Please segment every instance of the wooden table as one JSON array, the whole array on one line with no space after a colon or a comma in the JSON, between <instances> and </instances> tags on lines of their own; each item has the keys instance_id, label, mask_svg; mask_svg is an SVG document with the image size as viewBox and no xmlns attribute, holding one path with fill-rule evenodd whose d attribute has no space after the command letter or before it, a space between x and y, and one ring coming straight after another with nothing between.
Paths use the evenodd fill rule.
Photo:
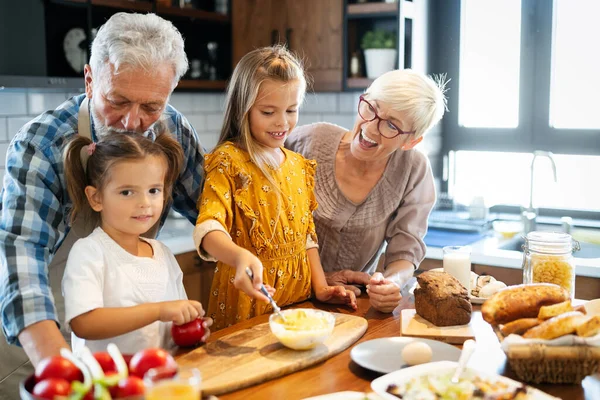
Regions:
<instances>
[{"instance_id":1,"label":"wooden table","mask_svg":"<svg viewBox=\"0 0 600 400\"><path fill-rule=\"evenodd\" d=\"M298 399L341 391L350 391L369 392L371 381L382 375L363 368L351 361L350 354L351 347L322 363L277 379L231 393L219 396L219 400L240 399ZM356 344L373 339L400 335L400 310L404 308L414 308L413 297L406 296L393 314L383 314L371 308L367 296L363 295L358 300L358 309L353 315L362 316L368 320L368 328L365 334ZM477 337L478 349L473 355L469 365L479 370L493 373L497 373L516 379L510 368L495 336L490 332ZM552 395L569 400L600 400L600 380L594 377L588 377L579 385L532 385ZM209 338L209 342L236 331L256 324L268 321L268 315L263 315L222 330L215 333ZM305 308L317 308L335 312L351 313L351 309L307 301L295 306Z\"/></svg>"}]
</instances>

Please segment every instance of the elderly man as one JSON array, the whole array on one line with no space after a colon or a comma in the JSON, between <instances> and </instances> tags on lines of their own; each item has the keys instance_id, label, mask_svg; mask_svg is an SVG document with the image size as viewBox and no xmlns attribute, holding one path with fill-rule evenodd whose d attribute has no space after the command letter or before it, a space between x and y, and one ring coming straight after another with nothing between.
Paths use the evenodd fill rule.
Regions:
<instances>
[{"instance_id":1,"label":"elderly man","mask_svg":"<svg viewBox=\"0 0 600 400\"><path fill-rule=\"evenodd\" d=\"M68 251L75 240L90 233L91 226L66 226L70 202L66 190L62 159L62 152L66 143L77 134L90 136L94 141L111 131L135 131L143 134L157 124L161 124L177 138L185 151L185 165L174 188L172 207L193 222L197 219L196 201L202 189L204 151L193 128L180 113L168 104L169 96L188 67L182 36L171 23L155 15L117 13L100 28L92 45L90 64L85 66L85 94L71 98L54 110L45 112L22 127L12 141L8 150L0 213L0 260L2 264L0 286L0 307L3 331L8 344L21 345L34 367L44 357L58 354L61 347L68 347L66 329L59 329L64 313L64 302L59 288ZM24 354L0 340L2 364L0 379L0 400L17 398L17 382L32 370Z\"/></svg>"}]
</instances>

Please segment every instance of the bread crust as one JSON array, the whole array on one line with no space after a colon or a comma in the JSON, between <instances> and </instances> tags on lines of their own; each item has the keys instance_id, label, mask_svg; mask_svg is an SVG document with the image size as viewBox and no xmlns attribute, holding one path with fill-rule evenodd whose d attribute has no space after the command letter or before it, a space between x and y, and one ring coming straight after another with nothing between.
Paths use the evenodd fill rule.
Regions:
<instances>
[{"instance_id":1,"label":"bread crust","mask_svg":"<svg viewBox=\"0 0 600 400\"><path fill-rule=\"evenodd\" d=\"M539 311L538 316L539 319L546 320L551 318L562 314L567 312L574 311L571 303L571 299L567 300L567 301L551 305L546 306L542 306Z\"/></svg>"},{"instance_id":2,"label":"bread crust","mask_svg":"<svg viewBox=\"0 0 600 400\"><path fill-rule=\"evenodd\" d=\"M557 285L544 283L538 283L536 284L526 284L510 286L498 292L484 302L481 309L484 320L493 325L505 324L523 318L536 318L542 306L550 305L566 301L570 298L569 293L563 288Z\"/></svg>"},{"instance_id":3,"label":"bread crust","mask_svg":"<svg viewBox=\"0 0 600 400\"><path fill-rule=\"evenodd\" d=\"M415 307L417 314L437 326L450 326L465 325L469 323L471 319L472 309L467 290L461 285L459 281L447 273L443 272L428 271L421 274L417 277L419 287L415 289L414 295L415 299Z\"/></svg>"},{"instance_id":4,"label":"bread crust","mask_svg":"<svg viewBox=\"0 0 600 400\"><path fill-rule=\"evenodd\" d=\"M600 333L600 315L595 315L589 319L589 320L577 327L576 332L578 336L585 337L590 337L595 336Z\"/></svg>"},{"instance_id":5,"label":"bread crust","mask_svg":"<svg viewBox=\"0 0 600 400\"><path fill-rule=\"evenodd\" d=\"M500 330L503 335L506 336L513 334L521 335L528 330L542 323L543 321L537 318L523 318L516 320L501 326Z\"/></svg>"},{"instance_id":6,"label":"bread crust","mask_svg":"<svg viewBox=\"0 0 600 400\"><path fill-rule=\"evenodd\" d=\"M529 330L523 334L523 338L534 339L542 339L549 340L575 332L578 326L585 322L588 317L581 313L576 311L571 311L552 318L545 321L541 324Z\"/></svg>"}]
</instances>

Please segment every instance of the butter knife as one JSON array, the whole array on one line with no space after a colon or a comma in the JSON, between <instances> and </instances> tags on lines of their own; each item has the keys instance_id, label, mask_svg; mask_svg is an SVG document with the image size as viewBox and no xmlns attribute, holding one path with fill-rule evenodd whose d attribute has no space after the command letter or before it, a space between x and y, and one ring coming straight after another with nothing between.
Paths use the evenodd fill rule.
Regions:
<instances>
[{"instance_id":1,"label":"butter knife","mask_svg":"<svg viewBox=\"0 0 600 400\"><path fill-rule=\"evenodd\" d=\"M274 311L284 322L285 324L285 318L281 312L280 306L279 308L276 303L264 286L264 284L261 284L261 286L260 290L268 299ZM253 274L252 270L248 267L247 266L246 271L246 272L249 277L252 282L253 280Z\"/></svg>"}]
</instances>

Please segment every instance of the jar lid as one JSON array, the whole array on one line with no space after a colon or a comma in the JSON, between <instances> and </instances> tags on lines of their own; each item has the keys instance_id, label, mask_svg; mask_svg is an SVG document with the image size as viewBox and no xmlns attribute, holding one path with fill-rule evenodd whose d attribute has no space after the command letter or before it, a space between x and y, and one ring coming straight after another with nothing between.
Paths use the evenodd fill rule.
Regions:
<instances>
[{"instance_id":1,"label":"jar lid","mask_svg":"<svg viewBox=\"0 0 600 400\"><path fill-rule=\"evenodd\" d=\"M525 242L525 252L527 250L552 254L559 254L570 253L573 249L573 243L571 235L560 232L534 231L527 234Z\"/></svg>"}]
</instances>

